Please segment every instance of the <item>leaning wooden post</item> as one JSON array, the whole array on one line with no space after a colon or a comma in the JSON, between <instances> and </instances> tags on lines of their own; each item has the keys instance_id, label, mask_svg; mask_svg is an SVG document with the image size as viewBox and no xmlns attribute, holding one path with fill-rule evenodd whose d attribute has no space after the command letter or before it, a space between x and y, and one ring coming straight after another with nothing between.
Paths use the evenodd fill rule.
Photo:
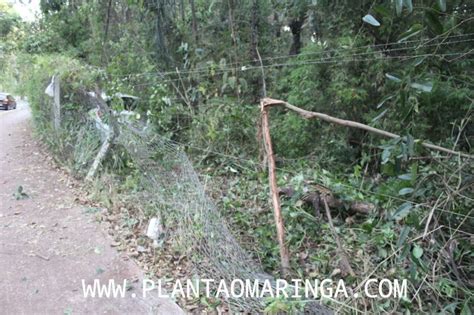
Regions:
<instances>
[{"instance_id":1,"label":"leaning wooden post","mask_svg":"<svg viewBox=\"0 0 474 315\"><path fill-rule=\"evenodd\" d=\"M86 181L92 181L96 173L99 166L105 158L109 151L111 146L114 141L118 136L119 130L116 119L113 112L102 98L100 89L96 87L95 97L90 97L96 104L98 108L104 115L109 117L109 128L106 130L107 134L105 139L102 144L100 149L90 168L86 177ZM104 123L101 121L102 125Z\"/></svg>"},{"instance_id":2,"label":"leaning wooden post","mask_svg":"<svg viewBox=\"0 0 474 315\"><path fill-rule=\"evenodd\" d=\"M282 277L285 278L289 275L290 268L289 261L289 253L285 241L285 231L283 218L282 216L280 202L275 169L275 163L269 127L268 110L264 101L259 102L261 106L262 128L263 138L267 159L269 175L269 181L270 189L274 211L274 215L277 231L277 236L280 250L281 268Z\"/></svg>"}]
</instances>

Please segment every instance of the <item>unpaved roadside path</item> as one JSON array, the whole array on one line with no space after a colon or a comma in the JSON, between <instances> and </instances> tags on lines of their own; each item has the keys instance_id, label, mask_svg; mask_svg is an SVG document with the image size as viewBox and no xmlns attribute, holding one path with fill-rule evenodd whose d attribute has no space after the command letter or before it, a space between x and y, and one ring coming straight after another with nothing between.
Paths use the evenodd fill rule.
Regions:
<instances>
[{"instance_id":1,"label":"unpaved roadside path","mask_svg":"<svg viewBox=\"0 0 474 315\"><path fill-rule=\"evenodd\" d=\"M41 150L31 135L30 114L26 103L19 102L19 109L6 112L0 110L0 314L179 314L183 312L171 300L154 297L142 298L141 281L143 275L140 269L131 261L111 247L112 240L95 221L93 215L87 214L86 208L75 201L73 182L63 171L59 170ZM88 284L92 284L95 278L107 284L109 279L114 279L116 283L122 283L125 278L132 287L123 298L83 298L82 279ZM22 186L27 196L19 196L18 186Z\"/></svg>"}]
</instances>

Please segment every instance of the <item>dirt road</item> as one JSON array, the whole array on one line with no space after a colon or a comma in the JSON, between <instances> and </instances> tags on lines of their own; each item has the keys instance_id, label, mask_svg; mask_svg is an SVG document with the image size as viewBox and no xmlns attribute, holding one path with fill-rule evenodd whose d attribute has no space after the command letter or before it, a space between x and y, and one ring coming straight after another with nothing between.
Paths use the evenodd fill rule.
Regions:
<instances>
[{"instance_id":1,"label":"dirt road","mask_svg":"<svg viewBox=\"0 0 474 315\"><path fill-rule=\"evenodd\" d=\"M142 298L142 272L134 263L111 247L112 241L84 207L75 202L73 182L65 173L57 168L32 138L28 105L24 102L19 102L18 110L0 112L0 314L175 314L182 314L181 309L169 299L154 297ZM106 285L111 278L120 285L127 279L128 289L124 297L84 298L83 284L92 284L96 278Z\"/></svg>"}]
</instances>

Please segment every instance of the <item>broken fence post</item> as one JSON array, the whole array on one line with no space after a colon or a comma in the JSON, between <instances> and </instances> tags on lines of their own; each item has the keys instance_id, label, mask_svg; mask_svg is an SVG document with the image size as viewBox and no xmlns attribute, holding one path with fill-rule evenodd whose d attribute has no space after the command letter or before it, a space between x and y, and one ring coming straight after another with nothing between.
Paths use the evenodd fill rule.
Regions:
<instances>
[{"instance_id":1,"label":"broken fence post","mask_svg":"<svg viewBox=\"0 0 474 315\"><path fill-rule=\"evenodd\" d=\"M110 109L104 100L102 99L100 90L96 88L95 97L90 98L96 103L99 110L109 117L110 124L110 128L103 128L108 131L105 139L102 144L100 149L91 166L86 177L86 181L91 181L95 175L99 166L105 158L110 149L111 146L116 137L118 136L119 130L116 119L113 112ZM101 119L97 117L99 124L105 125Z\"/></svg>"},{"instance_id":2,"label":"broken fence post","mask_svg":"<svg viewBox=\"0 0 474 315\"><path fill-rule=\"evenodd\" d=\"M281 268L282 277L285 278L289 276L290 269L288 248L285 242L285 232L283 216L282 217L280 202L275 169L275 163L271 139L269 127L268 109L263 101L261 103L262 129L264 144L268 162L269 178L270 189L273 203L274 215L280 252Z\"/></svg>"}]
</instances>

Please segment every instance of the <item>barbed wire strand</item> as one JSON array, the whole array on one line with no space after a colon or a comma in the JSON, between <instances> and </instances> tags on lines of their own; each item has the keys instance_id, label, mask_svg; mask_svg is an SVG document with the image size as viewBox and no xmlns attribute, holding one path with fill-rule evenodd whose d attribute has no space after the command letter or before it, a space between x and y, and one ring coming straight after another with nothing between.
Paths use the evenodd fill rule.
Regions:
<instances>
[{"instance_id":1,"label":"barbed wire strand","mask_svg":"<svg viewBox=\"0 0 474 315\"><path fill-rule=\"evenodd\" d=\"M392 59L399 59L403 61L410 59L426 57L442 57L453 56L466 55L466 52L454 52L456 53L434 54L427 53L425 54L408 55L396 56L378 56L370 58L354 59L351 58L347 59L342 59L342 57L332 58L323 58L291 63L283 63L279 64L263 65L263 68L288 67L297 67L305 65L324 64L329 64L349 62L361 62L377 60ZM159 82L154 82L130 85L132 87L136 87L145 86L175 82L179 81L179 79L166 79ZM229 71L220 70L213 73L213 75L203 74L196 76L202 78L224 73ZM241 72L257 70L261 70L260 66L244 68L236 71ZM474 53L472 51L467 53L467 55ZM469 41L474 41L473 39Z\"/></svg>"},{"instance_id":2,"label":"barbed wire strand","mask_svg":"<svg viewBox=\"0 0 474 315\"><path fill-rule=\"evenodd\" d=\"M262 61L299 58L301 57L308 56L319 55L328 53L347 52L356 51L356 50L372 48L384 47L396 45L403 45L415 43L422 43L411 48L419 49L425 47L430 47L439 45L444 43L438 43L427 45L435 39L429 39L427 40L410 40L402 42L392 42L383 44L369 45L351 48L342 48L332 49L316 52L304 52L297 55L282 55L262 58ZM146 71L148 72L131 73L117 76L120 77L150 75L175 75L176 71L161 72L163 71ZM254 63L257 61L248 59L243 61L226 64L226 66L236 66L228 69L232 70L239 66L246 64ZM200 72L212 70L212 66L205 67L201 67L191 70L180 71L180 73L183 74L194 72ZM391 49L380 50L371 52L373 53L387 52L408 49L406 48L393 48ZM454 38L466 37L469 36L474 35L474 33L463 34L448 36L449 39Z\"/></svg>"}]
</instances>

